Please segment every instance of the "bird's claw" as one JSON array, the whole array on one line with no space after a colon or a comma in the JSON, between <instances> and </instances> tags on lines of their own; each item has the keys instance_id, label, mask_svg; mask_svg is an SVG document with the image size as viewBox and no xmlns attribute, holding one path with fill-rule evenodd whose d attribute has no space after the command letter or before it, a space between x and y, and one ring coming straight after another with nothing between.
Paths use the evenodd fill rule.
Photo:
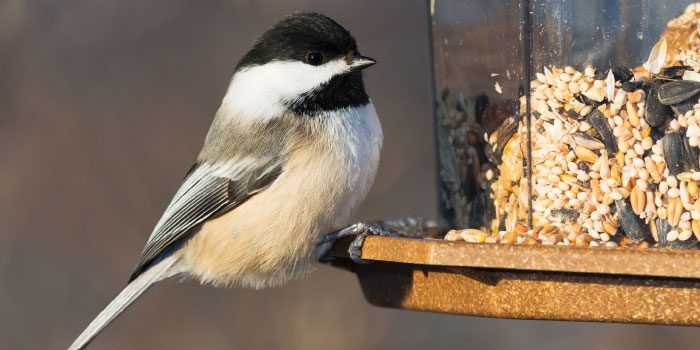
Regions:
<instances>
[{"instance_id":1,"label":"bird's claw","mask_svg":"<svg viewBox=\"0 0 700 350\"><path fill-rule=\"evenodd\" d=\"M361 259L363 245L366 237L370 235L385 236L392 236L397 237L402 235L399 232L380 222L365 221L367 222L359 222L337 231L332 232L324 237L319 244L319 245L333 242L343 237L352 235L356 236L350 244L347 251L349 258L358 264L368 264L367 260Z\"/></svg>"},{"instance_id":2,"label":"bird's claw","mask_svg":"<svg viewBox=\"0 0 700 350\"><path fill-rule=\"evenodd\" d=\"M353 240L350 244L347 251L350 259L357 264L367 264L370 262L361 258L362 252L362 247L367 236L365 233L359 233Z\"/></svg>"}]
</instances>

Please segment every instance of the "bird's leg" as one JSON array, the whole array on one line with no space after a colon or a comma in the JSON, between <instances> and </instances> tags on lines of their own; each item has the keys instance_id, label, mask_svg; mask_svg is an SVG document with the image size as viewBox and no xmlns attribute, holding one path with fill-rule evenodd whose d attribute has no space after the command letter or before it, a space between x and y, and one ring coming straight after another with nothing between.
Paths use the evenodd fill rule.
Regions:
<instances>
[{"instance_id":1,"label":"bird's leg","mask_svg":"<svg viewBox=\"0 0 700 350\"><path fill-rule=\"evenodd\" d=\"M348 256L356 263L363 264L368 262L362 259L361 260L362 248L365 238L370 235L401 237L419 237L423 236L424 221L419 218L404 218L399 220L379 221L369 221L359 222L339 230L327 234L321 241L319 245L330 243L347 236L356 235L355 239L351 242L348 248Z\"/></svg>"}]
</instances>

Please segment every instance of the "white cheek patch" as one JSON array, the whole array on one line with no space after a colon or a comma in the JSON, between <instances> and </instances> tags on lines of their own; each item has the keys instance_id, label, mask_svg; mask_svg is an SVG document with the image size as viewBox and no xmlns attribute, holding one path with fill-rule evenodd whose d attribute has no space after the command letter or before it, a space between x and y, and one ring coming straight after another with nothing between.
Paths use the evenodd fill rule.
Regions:
<instances>
[{"instance_id":1,"label":"white cheek patch","mask_svg":"<svg viewBox=\"0 0 700 350\"><path fill-rule=\"evenodd\" d=\"M275 61L262 65L245 68L235 74L220 107L219 112L231 117L249 121L265 121L280 116L286 109L286 103L296 100L299 96L316 88L322 84L326 83L335 75L346 73L351 69L344 59L340 58L318 66L309 65L299 61Z\"/></svg>"}]
</instances>

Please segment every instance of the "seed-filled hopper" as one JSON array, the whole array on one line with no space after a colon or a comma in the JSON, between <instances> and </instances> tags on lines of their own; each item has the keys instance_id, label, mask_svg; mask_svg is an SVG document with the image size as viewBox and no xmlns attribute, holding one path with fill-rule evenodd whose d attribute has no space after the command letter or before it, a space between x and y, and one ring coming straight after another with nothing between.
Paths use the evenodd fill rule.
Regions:
<instances>
[{"instance_id":1,"label":"seed-filled hopper","mask_svg":"<svg viewBox=\"0 0 700 350\"><path fill-rule=\"evenodd\" d=\"M440 233L421 238L371 236L365 239L360 256L370 264L356 264L344 259L349 240L337 241L331 254L357 272L367 300L376 305L419 310L491 317L700 325L700 5L687 1L593 1L553 0L496 1L434 0L429 3L434 67L435 117L440 203Z\"/></svg>"}]
</instances>

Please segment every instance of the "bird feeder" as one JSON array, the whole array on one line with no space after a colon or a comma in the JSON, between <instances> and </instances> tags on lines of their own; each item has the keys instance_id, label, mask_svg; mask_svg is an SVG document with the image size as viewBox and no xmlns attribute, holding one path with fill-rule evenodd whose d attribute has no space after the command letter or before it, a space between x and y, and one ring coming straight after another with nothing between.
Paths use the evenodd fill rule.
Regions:
<instances>
[{"instance_id":1,"label":"bird feeder","mask_svg":"<svg viewBox=\"0 0 700 350\"><path fill-rule=\"evenodd\" d=\"M436 142L438 150L440 221L445 230L436 238L417 238L370 236L365 239L360 256L371 264L355 264L345 259L349 238L335 242L331 254L352 265L369 303L387 307L487 317L687 325L700 325L700 90L700 4L676 0L641 1L505 0L432 0L430 6L434 74Z\"/></svg>"}]
</instances>

